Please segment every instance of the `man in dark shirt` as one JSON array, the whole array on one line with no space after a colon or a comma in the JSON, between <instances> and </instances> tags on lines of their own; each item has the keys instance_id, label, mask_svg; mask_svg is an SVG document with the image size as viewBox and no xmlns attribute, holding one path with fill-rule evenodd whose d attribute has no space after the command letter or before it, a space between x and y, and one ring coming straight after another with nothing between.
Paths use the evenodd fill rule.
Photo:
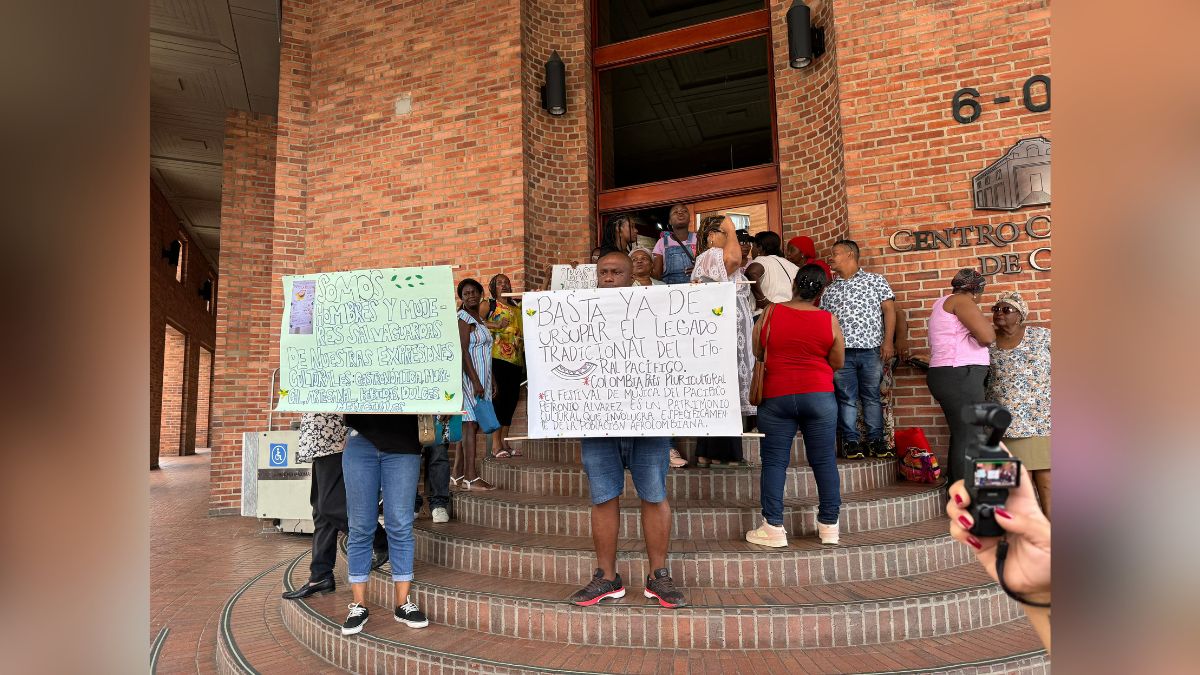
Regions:
<instances>
[{"instance_id":1,"label":"man in dark shirt","mask_svg":"<svg viewBox=\"0 0 1200 675\"><path fill-rule=\"evenodd\" d=\"M588 585L571 596L569 600L578 606L591 606L606 598L622 598L626 590L616 568L616 553L620 523L619 498L624 488L626 468L630 471L641 503L642 525L651 572L645 582L644 597L657 599L661 606L671 608L687 606L684 595L675 587L666 564L670 536L671 514L666 492L666 476L669 469L669 437L604 437L581 439L583 466L587 475L592 503L591 526L598 567ZM597 266L597 288L631 287L632 282L632 261L624 252L610 252L599 259Z\"/></svg>"}]
</instances>

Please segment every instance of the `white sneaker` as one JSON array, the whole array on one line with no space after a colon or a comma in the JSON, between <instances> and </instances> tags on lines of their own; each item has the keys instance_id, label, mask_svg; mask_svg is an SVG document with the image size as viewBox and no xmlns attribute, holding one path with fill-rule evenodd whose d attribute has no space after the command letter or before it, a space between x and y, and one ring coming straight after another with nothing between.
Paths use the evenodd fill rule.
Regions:
<instances>
[{"instance_id":1,"label":"white sneaker","mask_svg":"<svg viewBox=\"0 0 1200 675\"><path fill-rule=\"evenodd\" d=\"M432 511L432 521L435 523L445 523L449 521L449 517L447 509L444 507L435 507Z\"/></svg>"},{"instance_id":2,"label":"white sneaker","mask_svg":"<svg viewBox=\"0 0 1200 675\"><path fill-rule=\"evenodd\" d=\"M820 542L824 545L837 545L839 541L839 523L828 525L818 522L818 531Z\"/></svg>"}]
</instances>

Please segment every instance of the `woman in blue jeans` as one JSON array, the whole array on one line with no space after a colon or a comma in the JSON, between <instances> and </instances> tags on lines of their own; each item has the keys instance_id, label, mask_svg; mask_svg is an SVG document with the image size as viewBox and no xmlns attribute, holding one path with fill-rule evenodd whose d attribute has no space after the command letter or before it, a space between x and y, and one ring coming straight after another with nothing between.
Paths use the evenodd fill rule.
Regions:
<instances>
[{"instance_id":1,"label":"woman in blue jeans","mask_svg":"<svg viewBox=\"0 0 1200 675\"><path fill-rule=\"evenodd\" d=\"M758 408L758 428L765 435L761 443L761 500L763 521L759 528L746 532L747 542L770 547L786 547L788 543L783 518L783 494L793 441L798 428L803 436L806 455L817 485L819 501L816 527L822 544L837 544L840 506L840 483L836 465L836 433L838 410L833 381L834 372L844 365L845 345L840 325L832 314L816 307L814 302L828 282L824 269L814 264L807 264L798 270L794 280L792 301L771 305L753 330L756 356L765 363L763 399Z\"/></svg>"},{"instance_id":2,"label":"woman in blue jeans","mask_svg":"<svg viewBox=\"0 0 1200 675\"><path fill-rule=\"evenodd\" d=\"M342 456L349 528L347 544L348 570L353 599L348 616L342 628L343 636L361 632L368 618L365 596L370 570L371 545L378 523L379 495L383 494L384 524L387 536L395 595L394 619L412 628L425 628L429 620L408 597L414 570L413 506L421 467L421 446L418 436L416 415L350 414L345 417L346 425L352 429Z\"/></svg>"}]
</instances>

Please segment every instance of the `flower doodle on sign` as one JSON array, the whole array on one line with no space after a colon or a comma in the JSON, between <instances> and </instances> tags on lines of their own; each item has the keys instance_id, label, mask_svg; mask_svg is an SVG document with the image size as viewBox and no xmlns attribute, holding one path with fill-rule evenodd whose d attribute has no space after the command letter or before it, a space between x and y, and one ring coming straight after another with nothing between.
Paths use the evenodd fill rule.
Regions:
<instances>
[{"instance_id":1,"label":"flower doodle on sign","mask_svg":"<svg viewBox=\"0 0 1200 675\"><path fill-rule=\"evenodd\" d=\"M538 311L535 309L526 309L525 311L526 315L531 317L535 315Z\"/></svg>"},{"instance_id":2,"label":"flower doodle on sign","mask_svg":"<svg viewBox=\"0 0 1200 675\"><path fill-rule=\"evenodd\" d=\"M722 305L711 310L713 315L718 316L723 316L724 307Z\"/></svg>"},{"instance_id":3,"label":"flower doodle on sign","mask_svg":"<svg viewBox=\"0 0 1200 675\"><path fill-rule=\"evenodd\" d=\"M595 363L591 362L585 362L578 368L573 370L569 369L562 365L555 366L550 372L562 379L568 379L585 380L585 385L587 377L599 366Z\"/></svg>"},{"instance_id":4,"label":"flower doodle on sign","mask_svg":"<svg viewBox=\"0 0 1200 675\"><path fill-rule=\"evenodd\" d=\"M448 401L453 400L455 396L455 394L450 392L445 392L444 390L443 395L444 399Z\"/></svg>"},{"instance_id":5,"label":"flower doodle on sign","mask_svg":"<svg viewBox=\"0 0 1200 675\"><path fill-rule=\"evenodd\" d=\"M284 389L280 389L279 392L279 396L282 398L287 396L288 394L288 390Z\"/></svg>"}]
</instances>

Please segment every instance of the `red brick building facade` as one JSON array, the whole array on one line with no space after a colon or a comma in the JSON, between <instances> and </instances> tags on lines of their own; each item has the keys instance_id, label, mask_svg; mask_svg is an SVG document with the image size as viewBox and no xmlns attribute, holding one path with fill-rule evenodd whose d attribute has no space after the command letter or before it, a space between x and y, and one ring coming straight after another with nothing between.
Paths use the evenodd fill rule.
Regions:
<instances>
[{"instance_id":1,"label":"red brick building facade","mask_svg":"<svg viewBox=\"0 0 1200 675\"><path fill-rule=\"evenodd\" d=\"M281 275L333 269L455 263L459 277L508 273L518 289L544 286L552 264L585 258L611 201L628 197L601 189L595 60L612 58L613 49L595 45L593 0L503 0L481 3L284 0L278 119L232 112L227 120L220 271L222 286L213 397L212 511L236 513L239 495L241 432L265 429L270 375L277 362ZM846 236L861 243L864 267L886 275L911 323L915 350L925 350L925 324L932 301L946 292L957 268L981 266L980 256L1002 256L1012 273L995 274L984 303L1000 291L1018 289L1030 303L1033 321L1050 322L1050 272L1030 268L1029 255L1051 244L1024 231L1030 217L1044 215L1032 230L1040 237L1049 231L1049 204L1009 212L974 209L971 180L1024 138L1051 137L1048 109L1049 84L1022 90L1032 76L1050 76L1049 1L977 0L829 0L813 3L812 24L825 30L826 52L805 69L789 67L786 13L792 3L775 0L744 21L768 40L775 162L755 175L768 176L782 236L811 235L824 257L835 240ZM902 367L897 387L897 426L923 426L935 443L945 443L945 426L919 372ZM566 63L567 113L555 118L542 109L540 90L551 51ZM974 87L980 115L967 123L956 120L950 104L957 90ZM917 231L937 230L953 246L909 251ZM689 195L695 200L728 197L740 188ZM1039 252L1034 263L1049 269L1049 251ZM657 206L643 189L640 206Z\"/></svg>"}]
</instances>

